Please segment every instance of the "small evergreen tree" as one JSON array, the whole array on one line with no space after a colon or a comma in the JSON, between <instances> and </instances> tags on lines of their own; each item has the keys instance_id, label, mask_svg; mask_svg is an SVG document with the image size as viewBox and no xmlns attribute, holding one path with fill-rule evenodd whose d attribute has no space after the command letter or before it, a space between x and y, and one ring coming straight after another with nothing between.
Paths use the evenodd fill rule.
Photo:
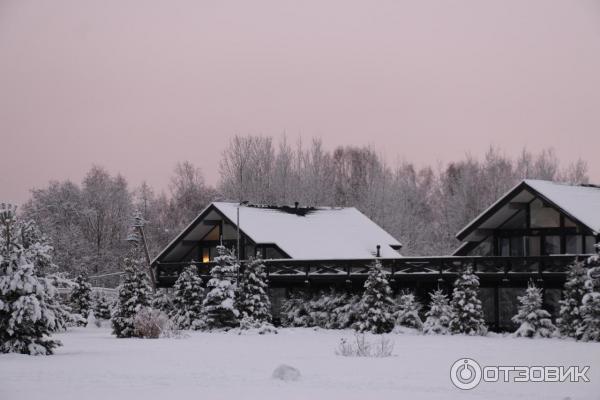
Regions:
<instances>
[{"instance_id":1,"label":"small evergreen tree","mask_svg":"<svg viewBox=\"0 0 600 400\"><path fill-rule=\"evenodd\" d=\"M595 341L600 342L600 255L594 255L586 260L585 264L588 269L588 278L586 281L586 289L589 291L584 296L582 300L581 312L582 318L582 324L578 334L581 339L585 341Z\"/></svg>"},{"instance_id":2,"label":"small evergreen tree","mask_svg":"<svg viewBox=\"0 0 600 400\"><path fill-rule=\"evenodd\" d=\"M151 307L156 310L160 310L167 315L171 315L174 309L173 299L167 294L165 290L156 289L151 303Z\"/></svg>"},{"instance_id":3,"label":"small evergreen tree","mask_svg":"<svg viewBox=\"0 0 600 400\"><path fill-rule=\"evenodd\" d=\"M557 320L557 326L561 334L568 337L578 338L578 332L581 332L583 322L580 309L582 305L582 301L584 296L588 291L585 286L587 273L583 262L576 262L569 267L563 293L563 299L559 302L560 306L559 317Z\"/></svg>"},{"instance_id":4,"label":"small evergreen tree","mask_svg":"<svg viewBox=\"0 0 600 400\"><path fill-rule=\"evenodd\" d=\"M282 302L280 316L282 326L287 327L305 327L312 326L310 312L308 305L309 301L309 297L306 293L300 292L292 292L289 297Z\"/></svg>"},{"instance_id":5,"label":"small evergreen tree","mask_svg":"<svg viewBox=\"0 0 600 400\"><path fill-rule=\"evenodd\" d=\"M16 207L0 203L0 352L4 353L13 352L34 355L50 355L61 342L48 338L53 333L64 329L70 318L69 310L60 303L57 291L54 285L54 278L45 276L48 266L52 264L52 248L44 243L38 238L33 239L28 233L37 230L32 222L22 223L16 216Z\"/></svg>"},{"instance_id":6,"label":"small evergreen tree","mask_svg":"<svg viewBox=\"0 0 600 400\"><path fill-rule=\"evenodd\" d=\"M429 294L431 298L430 308L426 315L426 319L423 330L425 334L448 334L450 322L452 318L452 310L450 306L448 298L442 290L437 290Z\"/></svg>"},{"instance_id":7,"label":"small evergreen tree","mask_svg":"<svg viewBox=\"0 0 600 400\"><path fill-rule=\"evenodd\" d=\"M266 323L271 323L272 318L271 309L271 303L267 293L268 287L266 280L265 266L260 256L251 260L241 274L237 289L237 308L240 313L241 318L245 318L247 320L251 320L250 325L260 325Z\"/></svg>"},{"instance_id":8,"label":"small evergreen tree","mask_svg":"<svg viewBox=\"0 0 600 400\"><path fill-rule=\"evenodd\" d=\"M203 302L202 317L202 322L204 329L226 329L238 326L239 322L239 312L236 307L235 302L235 286L232 282L233 277L239 267L234 257L223 245L217 247L218 256L215 259L216 265L210 270L211 278L207 284L208 292Z\"/></svg>"},{"instance_id":9,"label":"small evergreen tree","mask_svg":"<svg viewBox=\"0 0 600 400\"><path fill-rule=\"evenodd\" d=\"M533 338L542 337L546 338L554 336L556 332L556 328L550 319L550 315L547 311L542 309L542 290L538 288L532 283L530 283L524 296L519 296L518 299L521 304L517 314L511 320L520 326L515 332L515 336L520 337L526 337Z\"/></svg>"},{"instance_id":10,"label":"small evergreen tree","mask_svg":"<svg viewBox=\"0 0 600 400\"><path fill-rule=\"evenodd\" d=\"M110 300L103 293L97 292L93 297L93 308L94 314L96 318L103 319L107 320L111 318L111 313L112 305Z\"/></svg>"},{"instance_id":11,"label":"small evergreen tree","mask_svg":"<svg viewBox=\"0 0 600 400\"><path fill-rule=\"evenodd\" d=\"M392 292L391 288L379 261L378 260L370 267L367 279L364 285L365 289L362 296L356 329L360 332L370 332L379 334L392 332L395 324L394 311L396 305L392 297Z\"/></svg>"},{"instance_id":12,"label":"small evergreen tree","mask_svg":"<svg viewBox=\"0 0 600 400\"><path fill-rule=\"evenodd\" d=\"M398 301L398 307L396 321L397 325L420 330L423 328L423 323L419 315L419 312L422 306L411 292L405 292L400 297Z\"/></svg>"},{"instance_id":13,"label":"small evergreen tree","mask_svg":"<svg viewBox=\"0 0 600 400\"><path fill-rule=\"evenodd\" d=\"M149 306L152 298L152 290L146 274L141 272L142 264L140 260L136 257L137 252L135 247L124 260L124 267L125 271L122 282L118 288L118 298L112 316L112 320L113 334L120 338L135 337L136 333L134 324L136 315L143 307Z\"/></svg>"},{"instance_id":14,"label":"small evergreen tree","mask_svg":"<svg viewBox=\"0 0 600 400\"><path fill-rule=\"evenodd\" d=\"M92 294L91 296L92 289L91 285L82 275L78 275L73 282L74 284L70 294L69 303L73 313L77 314L82 317L78 320L78 325L83 326L87 325L87 320L92 304Z\"/></svg>"},{"instance_id":15,"label":"small evergreen tree","mask_svg":"<svg viewBox=\"0 0 600 400\"><path fill-rule=\"evenodd\" d=\"M451 303L453 315L449 327L451 332L455 334L482 335L486 334L487 330L483 316L482 305L479 296L479 279L473 272L472 267L468 267L460 275L455 282L452 297Z\"/></svg>"},{"instance_id":16,"label":"small evergreen tree","mask_svg":"<svg viewBox=\"0 0 600 400\"><path fill-rule=\"evenodd\" d=\"M202 327L201 319L202 313L202 303L204 290L202 286L202 280L198 274L197 270L192 264L181 272L174 286L173 308L171 312L170 316L175 325L179 329L192 329L196 330Z\"/></svg>"}]
</instances>

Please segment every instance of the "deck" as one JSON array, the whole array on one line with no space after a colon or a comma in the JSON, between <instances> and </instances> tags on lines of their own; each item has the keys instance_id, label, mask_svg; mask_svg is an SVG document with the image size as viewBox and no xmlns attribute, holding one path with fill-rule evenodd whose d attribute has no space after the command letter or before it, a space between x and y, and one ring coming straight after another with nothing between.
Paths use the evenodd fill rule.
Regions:
<instances>
[{"instance_id":1,"label":"deck","mask_svg":"<svg viewBox=\"0 0 600 400\"><path fill-rule=\"evenodd\" d=\"M468 266L472 267L481 280L482 285L504 283L512 283L521 286L531 279L561 285L564 281L568 265L587 255L555 255L551 256L521 257L482 257L472 256L408 257L389 259L379 259L391 282L396 283L447 281L455 279L459 272ZM265 261L269 284L275 287L314 283L360 283L365 281L370 266L375 259L326 260L272 259ZM154 265L158 285L162 287L172 286L183 268L190 264L196 266L201 277L207 278L213 263L189 262L179 262L177 263L158 263Z\"/></svg>"}]
</instances>

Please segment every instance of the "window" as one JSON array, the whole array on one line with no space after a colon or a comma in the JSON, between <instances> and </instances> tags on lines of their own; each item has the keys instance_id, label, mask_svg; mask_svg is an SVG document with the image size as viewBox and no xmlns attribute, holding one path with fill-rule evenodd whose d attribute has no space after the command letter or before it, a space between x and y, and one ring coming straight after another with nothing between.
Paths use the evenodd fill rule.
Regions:
<instances>
[{"instance_id":1,"label":"window","mask_svg":"<svg viewBox=\"0 0 600 400\"><path fill-rule=\"evenodd\" d=\"M525 210L521 210L518 212L503 224L500 229L522 229L527 227L527 219Z\"/></svg>"},{"instance_id":2,"label":"window","mask_svg":"<svg viewBox=\"0 0 600 400\"><path fill-rule=\"evenodd\" d=\"M566 238L566 253L569 254L580 254L582 251L582 239L581 235L567 235Z\"/></svg>"},{"instance_id":3,"label":"window","mask_svg":"<svg viewBox=\"0 0 600 400\"><path fill-rule=\"evenodd\" d=\"M550 207L546 207L541 200L537 199L532 202L530 206L531 216L531 228L543 228L560 227L560 215L557 211Z\"/></svg>"},{"instance_id":4,"label":"window","mask_svg":"<svg viewBox=\"0 0 600 400\"><path fill-rule=\"evenodd\" d=\"M247 244L245 247L245 252L244 256L247 260L248 259L251 257L255 257L255 246Z\"/></svg>"},{"instance_id":5,"label":"window","mask_svg":"<svg viewBox=\"0 0 600 400\"><path fill-rule=\"evenodd\" d=\"M524 238L520 236L518 237L511 237L510 240L510 256L524 256Z\"/></svg>"},{"instance_id":6,"label":"window","mask_svg":"<svg viewBox=\"0 0 600 400\"><path fill-rule=\"evenodd\" d=\"M577 225L570 219L566 217L564 219L564 226L567 227L577 227Z\"/></svg>"},{"instance_id":7,"label":"window","mask_svg":"<svg viewBox=\"0 0 600 400\"><path fill-rule=\"evenodd\" d=\"M561 254L560 242L561 242L560 236L555 235L552 235L548 236L544 236L544 255Z\"/></svg>"},{"instance_id":8,"label":"window","mask_svg":"<svg viewBox=\"0 0 600 400\"><path fill-rule=\"evenodd\" d=\"M493 243L491 238L487 238L477 245L475 249L473 250L472 254L478 256L489 256L493 255L493 248L492 243Z\"/></svg>"},{"instance_id":9,"label":"window","mask_svg":"<svg viewBox=\"0 0 600 400\"><path fill-rule=\"evenodd\" d=\"M202 262L204 263L208 263L210 260L210 249L206 247L202 248Z\"/></svg>"},{"instance_id":10,"label":"window","mask_svg":"<svg viewBox=\"0 0 600 400\"><path fill-rule=\"evenodd\" d=\"M277 259L282 258L282 256L280 252L276 249L272 247L267 247L266 249L266 253L265 258L268 259Z\"/></svg>"},{"instance_id":11,"label":"window","mask_svg":"<svg viewBox=\"0 0 600 400\"><path fill-rule=\"evenodd\" d=\"M596 252L595 243L596 245L596 238L593 236L585 236L585 247L584 252L587 254L591 254Z\"/></svg>"},{"instance_id":12,"label":"window","mask_svg":"<svg viewBox=\"0 0 600 400\"><path fill-rule=\"evenodd\" d=\"M510 246L510 240L507 238L499 238L499 243L498 247L500 256L509 256L510 254L510 250L509 252Z\"/></svg>"},{"instance_id":13,"label":"window","mask_svg":"<svg viewBox=\"0 0 600 400\"><path fill-rule=\"evenodd\" d=\"M541 241L539 236L527 236L529 237L525 237L525 241L526 251L525 255L528 256L540 256L541 254Z\"/></svg>"}]
</instances>

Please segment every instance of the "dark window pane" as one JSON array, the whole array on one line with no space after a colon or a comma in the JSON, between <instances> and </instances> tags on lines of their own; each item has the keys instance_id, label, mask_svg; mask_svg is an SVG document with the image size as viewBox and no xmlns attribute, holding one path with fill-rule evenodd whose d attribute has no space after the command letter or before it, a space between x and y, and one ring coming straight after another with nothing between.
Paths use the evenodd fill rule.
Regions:
<instances>
[{"instance_id":1,"label":"dark window pane","mask_svg":"<svg viewBox=\"0 0 600 400\"><path fill-rule=\"evenodd\" d=\"M560 227L560 216L558 212L554 209L550 207L545 207L541 200L537 199L532 202L530 207L531 215L531 227L533 228Z\"/></svg>"},{"instance_id":2,"label":"dark window pane","mask_svg":"<svg viewBox=\"0 0 600 400\"><path fill-rule=\"evenodd\" d=\"M529 256L540 256L541 254L540 237L538 236L530 236L525 238L526 240L526 255Z\"/></svg>"},{"instance_id":3,"label":"dark window pane","mask_svg":"<svg viewBox=\"0 0 600 400\"><path fill-rule=\"evenodd\" d=\"M582 239L581 235L567 235L566 238L566 253L569 254L580 254L582 251Z\"/></svg>"},{"instance_id":4,"label":"dark window pane","mask_svg":"<svg viewBox=\"0 0 600 400\"><path fill-rule=\"evenodd\" d=\"M555 254L559 254L561 253L560 248L560 236L553 235L551 236L545 236L544 239L544 254L547 255Z\"/></svg>"},{"instance_id":5,"label":"dark window pane","mask_svg":"<svg viewBox=\"0 0 600 400\"><path fill-rule=\"evenodd\" d=\"M523 256L524 254L524 242L523 237L511 237L510 240L510 255L513 256Z\"/></svg>"},{"instance_id":6,"label":"dark window pane","mask_svg":"<svg viewBox=\"0 0 600 400\"><path fill-rule=\"evenodd\" d=\"M591 254L596 252L595 246L596 242L596 238L593 236L585 236L585 253L587 254Z\"/></svg>"}]
</instances>

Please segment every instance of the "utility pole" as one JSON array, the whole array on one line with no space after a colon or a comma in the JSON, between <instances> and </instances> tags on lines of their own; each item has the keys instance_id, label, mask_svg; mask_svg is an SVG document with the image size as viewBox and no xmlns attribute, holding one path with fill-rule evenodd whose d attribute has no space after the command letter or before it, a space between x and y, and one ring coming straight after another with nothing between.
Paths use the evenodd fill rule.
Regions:
<instances>
[{"instance_id":1,"label":"utility pole","mask_svg":"<svg viewBox=\"0 0 600 400\"><path fill-rule=\"evenodd\" d=\"M150 278L151 282L153 288L156 289L156 281L151 265L151 261L144 231L144 226L146 222L142 216L140 212L136 212L133 219L133 224L132 226L139 235L140 240L141 238L144 253L146 260L148 270L148 274Z\"/></svg>"}]
</instances>

